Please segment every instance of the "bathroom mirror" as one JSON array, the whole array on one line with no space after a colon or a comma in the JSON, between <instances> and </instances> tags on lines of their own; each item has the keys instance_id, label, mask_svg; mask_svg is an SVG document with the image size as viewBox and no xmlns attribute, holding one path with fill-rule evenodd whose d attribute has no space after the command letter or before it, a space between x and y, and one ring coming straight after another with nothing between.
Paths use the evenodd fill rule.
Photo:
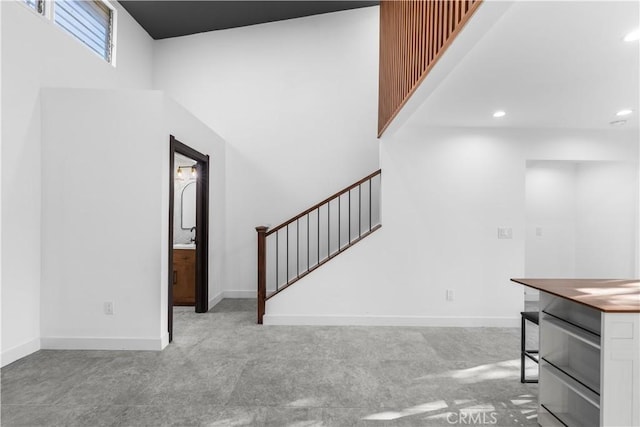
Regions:
<instances>
[{"instance_id":1,"label":"bathroom mirror","mask_svg":"<svg viewBox=\"0 0 640 427\"><path fill-rule=\"evenodd\" d=\"M194 181L187 184L183 189L181 195L181 228L184 230L188 230L196 226L196 182Z\"/></svg>"}]
</instances>

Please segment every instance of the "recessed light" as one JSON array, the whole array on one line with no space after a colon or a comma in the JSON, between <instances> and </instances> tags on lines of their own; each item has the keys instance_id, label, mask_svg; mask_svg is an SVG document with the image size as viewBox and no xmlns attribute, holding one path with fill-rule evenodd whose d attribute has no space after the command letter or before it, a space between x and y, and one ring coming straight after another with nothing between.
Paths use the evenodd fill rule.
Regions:
<instances>
[{"instance_id":1,"label":"recessed light","mask_svg":"<svg viewBox=\"0 0 640 427\"><path fill-rule=\"evenodd\" d=\"M494 118L500 118L505 116L506 114L506 112L501 110L494 112L493 115Z\"/></svg>"},{"instance_id":2,"label":"recessed light","mask_svg":"<svg viewBox=\"0 0 640 427\"><path fill-rule=\"evenodd\" d=\"M640 29L635 29L627 34L624 38L623 40L626 42L636 41L640 40Z\"/></svg>"},{"instance_id":3,"label":"recessed light","mask_svg":"<svg viewBox=\"0 0 640 427\"><path fill-rule=\"evenodd\" d=\"M615 114L618 116L625 116L630 115L633 111L629 109L624 109L619 111Z\"/></svg>"},{"instance_id":4,"label":"recessed light","mask_svg":"<svg viewBox=\"0 0 640 427\"><path fill-rule=\"evenodd\" d=\"M615 120L617 121L612 121L611 120L610 125L619 127L625 125L627 121L625 120Z\"/></svg>"}]
</instances>

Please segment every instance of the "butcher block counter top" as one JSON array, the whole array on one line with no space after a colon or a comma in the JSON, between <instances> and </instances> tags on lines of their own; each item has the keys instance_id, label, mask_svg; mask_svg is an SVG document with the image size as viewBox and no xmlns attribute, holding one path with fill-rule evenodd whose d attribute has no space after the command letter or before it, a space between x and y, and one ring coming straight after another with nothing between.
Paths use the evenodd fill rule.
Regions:
<instances>
[{"instance_id":1,"label":"butcher block counter top","mask_svg":"<svg viewBox=\"0 0 640 427\"><path fill-rule=\"evenodd\" d=\"M528 279L513 278L512 281L538 290L594 308L603 312L622 313L640 313L640 280L604 279Z\"/></svg>"}]
</instances>

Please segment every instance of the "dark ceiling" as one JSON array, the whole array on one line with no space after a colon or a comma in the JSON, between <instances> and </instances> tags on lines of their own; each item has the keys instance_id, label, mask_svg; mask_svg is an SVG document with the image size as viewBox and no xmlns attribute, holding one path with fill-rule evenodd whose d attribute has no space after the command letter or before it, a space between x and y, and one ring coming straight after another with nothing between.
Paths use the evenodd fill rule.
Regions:
<instances>
[{"instance_id":1,"label":"dark ceiling","mask_svg":"<svg viewBox=\"0 0 640 427\"><path fill-rule=\"evenodd\" d=\"M121 0L120 3L149 34L153 39L161 39L186 35L209 31L239 27L338 11L378 5L380 1L271 1L267 0L257 1L221 1L201 0L197 1L135 0Z\"/></svg>"}]
</instances>

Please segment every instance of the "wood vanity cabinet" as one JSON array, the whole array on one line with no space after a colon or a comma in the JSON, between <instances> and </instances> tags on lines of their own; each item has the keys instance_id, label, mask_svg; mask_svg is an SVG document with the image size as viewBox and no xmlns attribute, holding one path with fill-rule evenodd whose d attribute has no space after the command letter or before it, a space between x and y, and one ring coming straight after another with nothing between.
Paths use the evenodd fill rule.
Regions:
<instances>
[{"instance_id":1,"label":"wood vanity cabinet","mask_svg":"<svg viewBox=\"0 0 640 427\"><path fill-rule=\"evenodd\" d=\"M173 304L181 306L191 306L195 305L195 276L196 270L195 266L196 258L196 251L189 249L173 249Z\"/></svg>"}]
</instances>

